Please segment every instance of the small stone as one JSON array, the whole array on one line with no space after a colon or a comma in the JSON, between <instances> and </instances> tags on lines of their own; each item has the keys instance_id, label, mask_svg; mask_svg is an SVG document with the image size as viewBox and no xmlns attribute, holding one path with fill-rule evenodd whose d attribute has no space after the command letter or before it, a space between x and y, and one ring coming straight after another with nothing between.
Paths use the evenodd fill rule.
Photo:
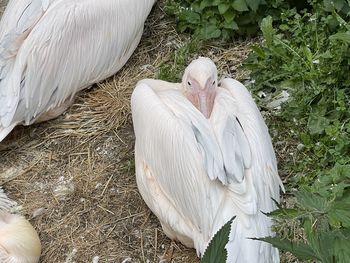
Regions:
<instances>
[{"instance_id":1,"label":"small stone","mask_svg":"<svg viewBox=\"0 0 350 263\"><path fill-rule=\"evenodd\" d=\"M120 263L123 263L132 262L132 259L129 257L125 259Z\"/></svg>"},{"instance_id":2,"label":"small stone","mask_svg":"<svg viewBox=\"0 0 350 263\"><path fill-rule=\"evenodd\" d=\"M300 143L300 144L297 145L297 149L300 151L304 149L305 146L304 145Z\"/></svg>"},{"instance_id":3,"label":"small stone","mask_svg":"<svg viewBox=\"0 0 350 263\"><path fill-rule=\"evenodd\" d=\"M34 211L32 215L33 218L35 218L44 214L45 212L46 214L47 209L42 207L40 208L39 208L35 210Z\"/></svg>"}]
</instances>

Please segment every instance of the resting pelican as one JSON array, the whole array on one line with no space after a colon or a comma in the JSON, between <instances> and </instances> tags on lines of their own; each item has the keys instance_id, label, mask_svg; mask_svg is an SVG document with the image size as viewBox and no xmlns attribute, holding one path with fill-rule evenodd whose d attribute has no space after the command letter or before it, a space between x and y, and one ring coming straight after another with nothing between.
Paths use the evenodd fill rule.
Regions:
<instances>
[{"instance_id":1,"label":"resting pelican","mask_svg":"<svg viewBox=\"0 0 350 263\"><path fill-rule=\"evenodd\" d=\"M65 111L72 103L75 95L78 91L110 76L117 72L127 61L139 43L143 30L144 22L156 0L10 0L4 13L0 25L0 141L2 141L15 126L19 124L29 125L33 123L48 120L56 117Z\"/></svg>"},{"instance_id":2,"label":"resting pelican","mask_svg":"<svg viewBox=\"0 0 350 263\"><path fill-rule=\"evenodd\" d=\"M0 263L38 263L41 252L41 244L37 233L29 222L22 216L9 213L9 209L13 201L9 200L0 187Z\"/></svg>"},{"instance_id":3,"label":"resting pelican","mask_svg":"<svg viewBox=\"0 0 350 263\"><path fill-rule=\"evenodd\" d=\"M279 187L284 188L277 172L276 160L268 130L259 111L247 89L238 81L227 78L218 85L216 65L209 58L199 58L191 63L186 69L181 83L177 84L148 79L140 81L133 92L131 101L133 121L136 140L135 152L136 177L139 190L146 203L158 218L166 235L170 238L178 240L188 247L194 247L198 255L202 256L210 240L219 229L234 216L236 217L231 226L229 241L226 247L228 254L227 262L279 262L279 252L269 244L248 238L272 236L270 219L262 213L274 210L275 204L271 198L279 201Z\"/></svg>"}]
</instances>

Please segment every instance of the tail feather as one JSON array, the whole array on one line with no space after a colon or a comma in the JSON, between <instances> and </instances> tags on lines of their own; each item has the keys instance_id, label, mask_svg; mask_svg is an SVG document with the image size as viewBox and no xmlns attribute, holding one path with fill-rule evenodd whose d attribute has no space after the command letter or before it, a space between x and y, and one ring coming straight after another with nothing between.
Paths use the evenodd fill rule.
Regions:
<instances>
[{"instance_id":1,"label":"tail feather","mask_svg":"<svg viewBox=\"0 0 350 263\"><path fill-rule=\"evenodd\" d=\"M259 215L247 216L251 222L250 226L246 228L246 225L238 215L231 225L231 230L230 234L229 241L226 246L228 253L227 263L242 263L246 262L255 263L279 263L279 254L278 250L271 245L262 241L254 240L250 238L256 238L269 236L273 233L270 228L271 227L271 223L270 219L266 216L261 213ZM248 219L245 217L244 221Z\"/></svg>"}]
</instances>

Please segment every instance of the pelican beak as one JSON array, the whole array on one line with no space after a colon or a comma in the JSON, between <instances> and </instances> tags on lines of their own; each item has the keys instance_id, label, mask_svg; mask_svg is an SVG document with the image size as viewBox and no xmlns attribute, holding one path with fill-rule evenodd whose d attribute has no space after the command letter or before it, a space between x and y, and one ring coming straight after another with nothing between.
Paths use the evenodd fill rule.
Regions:
<instances>
[{"instance_id":1,"label":"pelican beak","mask_svg":"<svg viewBox=\"0 0 350 263\"><path fill-rule=\"evenodd\" d=\"M211 112L213 107L213 103L214 101L213 96L210 96L212 95L207 93L209 92L204 92L197 95L200 97L198 98L199 104L199 109L202 113L207 119L210 118Z\"/></svg>"},{"instance_id":2,"label":"pelican beak","mask_svg":"<svg viewBox=\"0 0 350 263\"><path fill-rule=\"evenodd\" d=\"M207 82L205 86L198 94L198 98L199 106L198 108L207 119L209 119L213 108L216 93L216 89L211 86L214 85L210 82Z\"/></svg>"},{"instance_id":3,"label":"pelican beak","mask_svg":"<svg viewBox=\"0 0 350 263\"><path fill-rule=\"evenodd\" d=\"M216 91L216 86L213 86L213 83L208 81L203 85L202 85L197 82L193 81L192 84L192 89L188 90L185 91L185 95L200 112L208 119L209 119L212 111L215 99Z\"/></svg>"}]
</instances>

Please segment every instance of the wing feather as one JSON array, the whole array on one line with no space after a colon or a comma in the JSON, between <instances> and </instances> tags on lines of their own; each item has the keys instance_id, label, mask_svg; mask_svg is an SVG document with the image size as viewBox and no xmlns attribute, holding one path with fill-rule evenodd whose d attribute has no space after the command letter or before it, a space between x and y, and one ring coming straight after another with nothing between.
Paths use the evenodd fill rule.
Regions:
<instances>
[{"instance_id":1,"label":"wing feather","mask_svg":"<svg viewBox=\"0 0 350 263\"><path fill-rule=\"evenodd\" d=\"M212 174L223 172L221 154L217 144L213 139L213 135L203 115L177 90L156 91L144 82L140 82L136 87L133 93L131 102L134 127L136 140L135 147L135 153L138 181L145 180L151 176L150 181L156 183L161 192L163 197L155 196L151 189L145 188L151 183L138 184L140 192L149 206L164 224L170 225L181 232L186 228L184 222L188 225L193 226L188 236L193 236L210 238L213 218L216 214L223 193L219 189L223 186L219 180L212 181L208 174L206 169L213 169ZM168 211L177 210L178 217L170 216ZM206 242L197 240L202 247ZM164 203L163 207L159 207L159 203ZM203 165L205 159L209 164ZM219 178L218 173L214 178ZM168 199L167 203L162 199Z\"/></svg>"},{"instance_id":2,"label":"wing feather","mask_svg":"<svg viewBox=\"0 0 350 263\"><path fill-rule=\"evenodd\" d=\"M251 149L251 163L250 170L253 182L258 195L259 208L264 212L275 210L275 206L271 199L272 198L278 201L280 194L279 190L280 186L284 190L283 185L278 175L276 159L268 129L263 119L259 110L250 94L243 84L233 79L224 79L221 84L221 86L225 92L221 93L227 95L226 91L235 102L235 106L232 110L231 115L235 116L239 121L243 131ZM241 149L245 149L244 145Z\"/></svg>"},{"instance_id":3,"label":"wing feather","mask_svg":"<svg viewBox=\"0 0 350 263\"><path fill-rule=\"evenodd\" d=\"M279 262L278 250L268 244L258 241L249 240L248 237L262 237L272 235L271 220L263 212L269 212L275 209L275 205L271 198L279 201L279 186L283 187L278 175L276 159L267 127L257 107L247 89L240 83L232 79L224 79L217 95L211 119L220 147L223 152L225 169L228 177L236 179L227 186L231 190L230 201L234 208L225 207L228 213L237 214L236 220L232 224L229 241L227 245L228 251L228 262Z\"/></svg>"}]
</instances>

